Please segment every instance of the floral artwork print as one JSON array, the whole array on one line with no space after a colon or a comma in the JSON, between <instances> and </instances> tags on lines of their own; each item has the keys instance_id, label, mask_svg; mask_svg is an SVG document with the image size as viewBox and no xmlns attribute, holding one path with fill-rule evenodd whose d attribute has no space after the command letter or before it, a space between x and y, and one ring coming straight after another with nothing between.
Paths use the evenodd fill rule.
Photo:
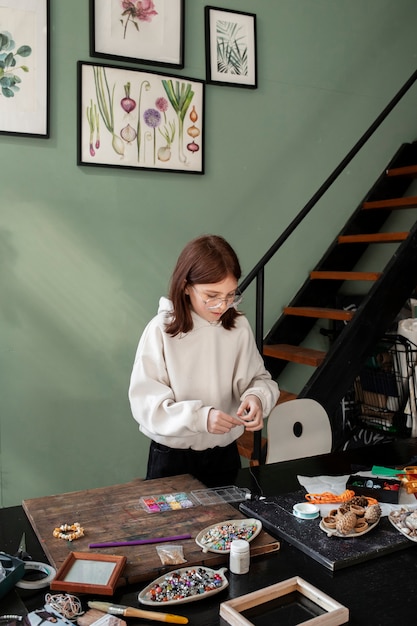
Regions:
<instances>
[{"instance_id":1,"label":"floral artwork print","mask_svg":"<svg viewBox=\"0 0 417 626\"><path fill-rule=\"evenodd\" d=\"M140 30L140 22L151 22L154 16L159 15L155 9L153 0L138 0L134 1L130 0L120 0L122 11L122 16L121 23L123 27L123 38L126 38L126 31L129 23L133 25L139 33Z\"/></svg>"},{"instance_id":2,"label":"floral artwork print","mask_svg":"<svg viewBox=\"0 0 417 626\"><path fill-rule=\"evenodd\" d=\"M27 45L22 45L14 52L16 44L11 33L7 31L0 32L0 86L1 90L0 94L7 98L13 98L20 90L19 84L22 82L21 73L29 72L28 66L22 63L22 59L31 55L32 51L31 47Z\"/></svg>"},{"instance_id":3,"label":"floral artwork print","mask_svg":"<svg viewBox=\"0 0 417 626\"><path fill-rule=\"evenodd\" d=\"M202 142L203 86L202 81L195 81L180 77L172 78L135 70L97 65L79 62L82 73L82 114L81 161L90 164L103 164L152 169L178 170L202 173Z\"/></svg>"},{"instance_id":4,"label":"floral artwork print","mask_svg":"<svg viewBox=\"0 0 417 626\"><path fill-rule=\"evenodd\" d=\"M91 24L90 35L90 50L93 56L111 59L120 58L126 61L140 62L167 67L184 67L184 6L185 0L87 0L90 5Z\"/></svg>"}]
</instances>

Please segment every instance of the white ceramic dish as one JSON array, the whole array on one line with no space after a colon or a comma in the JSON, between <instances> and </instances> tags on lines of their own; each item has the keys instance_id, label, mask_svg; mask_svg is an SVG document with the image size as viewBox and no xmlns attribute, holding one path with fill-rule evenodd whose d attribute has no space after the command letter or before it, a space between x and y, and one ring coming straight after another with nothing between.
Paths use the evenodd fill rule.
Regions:
<instances>
[{"instance_id":1,"label":"white ceramic dish","mask_svg":"<svg viewBox=\"0 0 417 626\"><path fill-rule=\"evenodd\" d=\"M335 529L331 529L327 527L323 524L323 520L320 520L320 526L321 530L326 533L329 537L336 536L334 537L347 538L360 537L365 534L369 532L379 524L379 520L375 523L367 527L364 531L360 532L353 531L353 532L346 534L341 533Z\"/></svg>"},{"instance_id":2,"label":"white ceramic dish","mask_svg":"<svg viewBox=\"0 0 417 626\"><path fill-rule=\"evenodd\" d=\"M218 570L214 570L210 568L201 566L194 567L186 567L174 570L163 575L156 579L141 591L138 595L138 599L141 604L157 607L158 606L169 606L192 602L204 599L220 592L228 587L229 583L225 576L226 568L222 568ZM176 599L159 601L151 599L151 591L156 586L163 588L164 583L170 575L177 574L182 577L191 571L201 572L212 578L215 574L219 577L220 585L214 589L186 597Z\"/></svg>"},{"instance_id":3,"label":"white ceramic dish","mask_svg":"<svg viewBox=\"0 0 417 626\"><path fill-rule=\"evenodd\" d=\"M295 510L293 510L293 514L296 518L307 521L317 519L319 516L319 512L313 515L309 515L307 516L299 513Z\"/></svg>"},{"instance_id":4,"label":"white ceramic dish","mask_svg":"<svg viewBox=\"0 0 417 626\"><path fill-rule=\"evenodd\" d=\"M417 529L414 530L414 535L410 534L412 529L408 528L404 523L405 518L415 511L415 509L408 509L407 507L403 507L403 511L400 512L405 514L398 518L398 512L392 511L389 513L388 518L392 525L402 534L408 539L413 542L417 542Z\"/></svg>"},{"instance_id":5,"label":"white ceramic dish","mask_svg":"<svg viewBox=\"0 0 417 626\"><path fill-rule=\"evenodd\" d=\"M229 544L233 539L245 539L250 542L259 534L262 528L262 524L259 520L252 518L247 519L240 519L228 520L209 526L198 533L195 540L198 545L202 548L203 552L211 552L223 554L226 554L230 552L230 547L218 548L219 541L215 541L214 536L212 542L204 538L218 529L225 527L231 527L231 532L225 531L225 537L229 540ZM246 534L245 529L249 529L255 527L253 533L249 538ZM244 531L241 533L238 531Z\"/></svg>"},{"instance_id":6,"label":"white ceramic dish","mask_svg":"<svg viewBox=\"0 0 417 626\"><path fill-rule=\"evenodd\" d=\"M293 514L297 517L301 519L316 519L319 515L319 509L316 505L309 503L302 502L294 504L293 509Z\"/></svg>"}]
</instances>

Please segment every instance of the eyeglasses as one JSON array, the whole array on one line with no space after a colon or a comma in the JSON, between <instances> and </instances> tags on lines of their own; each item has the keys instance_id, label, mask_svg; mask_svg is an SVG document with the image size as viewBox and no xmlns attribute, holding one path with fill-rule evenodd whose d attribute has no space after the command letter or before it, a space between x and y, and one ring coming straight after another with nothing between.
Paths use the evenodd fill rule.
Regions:
<instances>
[{"instance_id":1,"label":"eyeglasses","mask_svg":"<svg viewBox=\"0 0 417 626\"><path fill-rule=\"evenodd\" d=\"M243 297L241 293L237 291L232 295L224 297L226 298L215 297L204 299L197 289L192 284L191 286L193 289L201 299L207 309L210 310L216 309L221 307L224 302L228 309L236 306L242 301Z\"/></svg>"}]
</instances>

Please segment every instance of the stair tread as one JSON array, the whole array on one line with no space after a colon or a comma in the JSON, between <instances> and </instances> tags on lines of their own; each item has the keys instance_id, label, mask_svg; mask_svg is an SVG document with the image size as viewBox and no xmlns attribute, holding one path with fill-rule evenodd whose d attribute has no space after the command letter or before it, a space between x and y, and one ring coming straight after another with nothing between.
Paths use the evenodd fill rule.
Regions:
<instances>
[{"instance_id":1,"label":"stair tread","mask_svg":"<svg viewBox=\"0 0 417 626\"><path fill-rule=\"evenodd\" d=\"M366 234L344 235L340 235L338 238L338 244L351 243L394 243L398 242L403 241L409 236L409 232L396 232L392 233L374 233Z\"/></svg>"},{"instance_id":2,"label":"stair tread","mask_svg":"<svg viewBox=\"0 0 417 626\"><path fill-rule=\"evenodd\" d=\"M417 165L409 165L411 166L407 166L396 168L394 168L386 170L386 175L390 177L399 176L417 176Z\"/></svg>"},{"instance_id":3,"label":"stair tread","mask_svg":"<svg viewBox=\"0 0 417 626\"><path fill-rule=\"evenodd\" d=\"M333 280L342 280L365 281L374 281L379 279L381 275L381 272L369 272L347 271L319 271L315 270L309 273L312 280L322 279Z\"/></svg>"},{"instance_id":4,"label":"stair tread","mask_svg":"<svg viewBox=\"0 0 417 626\"><path fill-rule=\"evenodd\" d=\"M405 197L389 199L380 200L376 201L364 202L362 206L363 209L378 209L385 208L389 209L402 208L410 208L417 207L417 199L416 195L411 197Z\"/></svg>"},{"instance_id":5,"label":"stair tread","mask_svg":"<svg viewBox=\"0 0 417 626\"><path fill-rule=\"evenodd\" d=\"M280 394L276 404L281 404L288 401L293 400L297 398L297 394L281 389L280 390Z\"/></svg>"},{"instance_id":6,"label":"stair tread","mask_svg":"<svg viewBox=\"0 0 417 626\"><path fill-rule=\"evenodd\" d=\"M305 317L314 317L320 319L345 320L348 321L352 319L355 312L337 309L314 307L284 307L284 314Z\"/></svg>"},{"instance_id":7,"label":"stair tread","mask_svg":"<svg viewBox=\"0 0 417 626\"><path fill-rule=\"evenodd\" d=\"M326 352L310 348L295 345L283 344L274 344L270 345L265 345L263 349L263 355L296 363L311 365L317 367L323 362L326 356Z\"/></svg>"}]
</instances>

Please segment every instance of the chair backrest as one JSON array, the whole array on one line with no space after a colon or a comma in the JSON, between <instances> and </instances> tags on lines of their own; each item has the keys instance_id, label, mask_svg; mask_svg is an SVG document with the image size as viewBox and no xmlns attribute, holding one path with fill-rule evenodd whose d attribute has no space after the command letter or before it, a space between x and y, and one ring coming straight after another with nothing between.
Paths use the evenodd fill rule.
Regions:
<instances>
[{"instance_id":1,"label":"chair backrest","mask_svg":"<svg viewBox=\"0 0 417 626\"><path fill-rule=\"evenodd\" d=\"M327 453L331 451L332 443L332 434L329 419L325 409L316 401L305 397L284 402L275 406L268 418L267 425L267 448L266 463L278 462Z\"/></svg>"}]
</instances>

